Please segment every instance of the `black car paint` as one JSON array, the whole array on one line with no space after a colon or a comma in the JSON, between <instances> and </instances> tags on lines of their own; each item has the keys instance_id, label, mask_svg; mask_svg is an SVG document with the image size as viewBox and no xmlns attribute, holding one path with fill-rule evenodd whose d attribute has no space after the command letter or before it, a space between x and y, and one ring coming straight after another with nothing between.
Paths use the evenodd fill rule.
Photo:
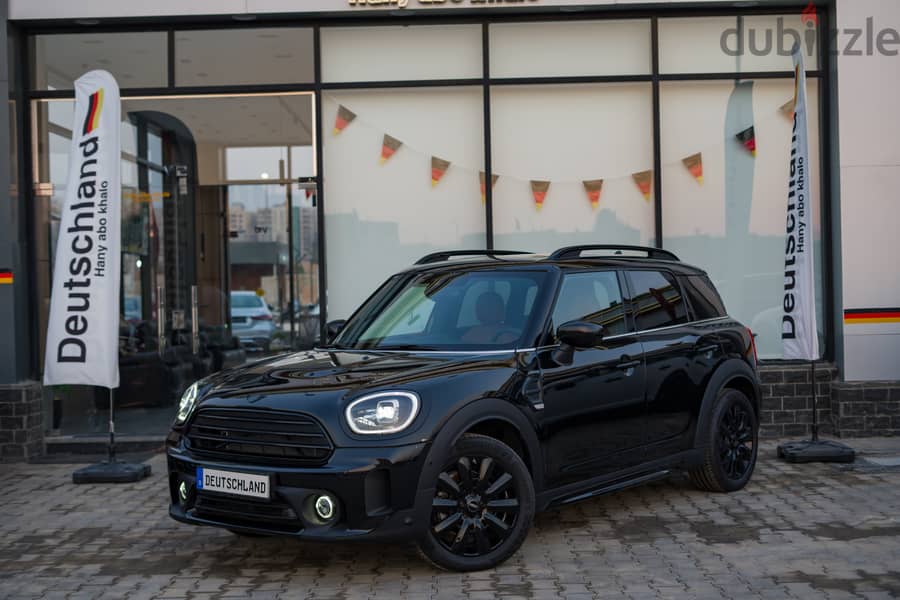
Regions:
<instances>
[{"instance_id":1,"label":"black car paint","mask_svg":"<svg viewBox=\"0 0 900 600\"><path fill-rule=\"evenodd\" d=\"M370 351L324 349L277 357L213 376L202 383L199 407L247 407L276 411L297 411L318 419L336 448L325 465L300 467L211 460L192 450L182 437L192 421L174 427L168 441L172 517L185 522L271 533L286 533L308 539L412 537L427 525L435 478L449 449L462 434L490 422L507 424L515 430L523 456L533 475L539 510L608 485L640 480L665 467L687 467L699 460L703 420L721 386L733 384L748 392L758 411L759 387L748 349L752 343L748 330L729 317L669 328L610 337L595 348L572 351L570 364L561 364L558 344L552 345L549 317L555 291L536 300L535 348L485 353ZM182 479L191 483L192 468L198 465L236 471L274 474L274 491L300 514L304 527L292 532L274 530L263 523L231 523L198 518L178 502L177 485ZM353 434L343 418L346 405L365 394L387 390L416 392L423 404L414 422L402 433L373 437ZM601 266L591 260L506 266L502 268L544 268L554 273L553 286L558 287L563 271L583 269L668 269L676 275L699 272L678 263L604 259ZM341 500L340 518L335 525L319 526L302 515L304 498L317 489L332 492ZM378 479L389 502L380 506L368 506L369 478ZM495 268L503 261L491 260L477 264L429 265L409 270Z\"/></svg>"}]
</instances>

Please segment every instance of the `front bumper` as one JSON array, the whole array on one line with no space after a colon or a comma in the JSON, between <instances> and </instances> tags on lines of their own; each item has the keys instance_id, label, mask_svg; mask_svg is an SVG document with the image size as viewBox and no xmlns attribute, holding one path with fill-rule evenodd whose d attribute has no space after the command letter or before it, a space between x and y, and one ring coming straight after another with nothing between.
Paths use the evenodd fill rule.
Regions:
<instances>
[{"instance_id":1,"label":"front bumper","mask_svg":"<svg viewBox=\"0 0 900 600\"><path fill-rule=\"evenodd\" d=\"M418 489L419 476L427 456L429 443L421 443L393 448L336 448L327 463L318 467L289 467L211 460L194 454L180 444L168 447L169 486L171 501L169 513L175 520L191 524L216 526L250 533L283 535L310 540L364 539L369 540L413 538L426 527L427 509L433 497L434 489ZM198 490L196 486L197 467L271 475L272 492L270 501ZM326 492L337 499L338 509L330 522L319 521L312 509L314 497ZM187 498L182 500L179 489L184 482Z\"/></svg>"}]
</instances>

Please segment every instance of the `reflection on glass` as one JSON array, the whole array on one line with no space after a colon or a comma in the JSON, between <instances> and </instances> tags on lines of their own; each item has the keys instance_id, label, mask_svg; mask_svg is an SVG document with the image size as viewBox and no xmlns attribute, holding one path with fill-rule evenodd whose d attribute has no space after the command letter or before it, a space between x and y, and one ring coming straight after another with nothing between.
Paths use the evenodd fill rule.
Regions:
<instances>
[{"instance_id":1,"label":"reflection on glass","mask_svg":"<svg viewBox=\"0 0 900 600\"><path fill-rule=\"evenodd\" d=\"M318 299L317 218L311 195L295 184L271 184L267 185L228 185L228 248L232 303L230 316L234 333L245 347L254 352L274 351L292 347L310 347L317 339L319 318ZM259 309L257 314L245 314L247 307L239 308L234 303L236 293L247 302L247 294L256 296L266 310Z\"/></svg>"},{"instance_id":2,"label":"reflection on glass","mask_svg":"<svg viewBox=\"0 0 900 600\"><path fill-rule=\"evenodd\" d=\"M460 273L423 273L411 278L399 285L391 286L374 301L368 302L346 325L333 344L339 348L399 350L408 349L435 350L449 349L474 350L504 349L522 345L527 337L535 333L531 318L537 294L548 289L544 286L549 274L543 271L482 271Z\"/></svg>"}]
</instances>

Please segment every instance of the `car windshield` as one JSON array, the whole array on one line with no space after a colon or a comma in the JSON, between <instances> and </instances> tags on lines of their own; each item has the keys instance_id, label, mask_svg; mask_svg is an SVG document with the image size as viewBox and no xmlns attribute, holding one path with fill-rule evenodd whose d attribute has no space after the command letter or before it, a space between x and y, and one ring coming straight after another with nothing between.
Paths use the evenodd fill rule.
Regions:
<instances>
[{"instance_id":1,"label":"car windshield","mask_svg":"<svg viewBox=\"0 0 900 600\"><path fill-rule=\"evenodd\" d=\"M263 307L263 302L261 298L254 294L231 294L231 307L240 309L255 308Z\"/></svg>"},{"instance_id":2,"label":"car windshield","mask_svg":"<svg viewBox=\"0 0 900 600\"><path fill-rule=\"evenodd\" d=\"M413 276L397 276L388 281L348 322L334 342L334 347L349 349L417 350L489 350L518 348L533 329L531 315L545 290L546 271L509 269L459 272L424 273Z\"/></svg>"}]
</instances>

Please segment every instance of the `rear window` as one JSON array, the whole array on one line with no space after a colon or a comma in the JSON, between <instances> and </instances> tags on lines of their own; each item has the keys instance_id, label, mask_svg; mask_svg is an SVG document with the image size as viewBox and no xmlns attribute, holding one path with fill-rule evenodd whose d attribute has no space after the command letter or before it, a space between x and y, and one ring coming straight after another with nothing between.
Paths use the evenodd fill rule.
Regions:
<instances>
[{"instance_id":1,"label":"rear window","mask_svg":"<svg viewBox=\"0 0 900 600\"><path fill-rule=\"evenodd\" d=\"M679 286L673 275L667 272L649 271L627 271L632 294L632 304L636 322L636 329L640 331L671 326L688 322L687 307Z\"/></svg>"},{"instance_id":2,"label":"rear window","mask_svg":"<svg viewBox=\"0 0 900 600\"><path fill-rule=\"evenodd\" d=\"M694 314L695 320L706 320L726 316L725 306L720 296L707 276L689 276L682 278L683 287Z\"/></svg>"},{"instance_id":3,"label":"rear window","mask_svg":"<svg viewBox=\"0 0 900 600\"><path fill-rule=\"evenodd\" d=\"M248 294L231 294L231 304L232 308L239 308L243 309L250 308L257 308L263 306L263 301L259 296Z\"/></svg>"}]
</instances>

